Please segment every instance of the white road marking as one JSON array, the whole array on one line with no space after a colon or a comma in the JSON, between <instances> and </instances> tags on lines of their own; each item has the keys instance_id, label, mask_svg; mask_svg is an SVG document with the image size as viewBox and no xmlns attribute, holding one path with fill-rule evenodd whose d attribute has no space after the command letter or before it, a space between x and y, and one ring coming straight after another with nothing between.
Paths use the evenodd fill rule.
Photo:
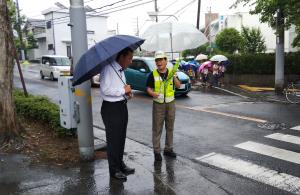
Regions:
<instances>
[{"instance_id":1,"label":"white road marking","mask_svg":"<svg viewBox=\"0 0 300 195\"><path fill-rule=\"evenodd\" d=\"M291 135L278 133L273 133L275 134L271 134L266 136L265 137L277 140L291 143L300 145L300 137Z\"/></svg>"},{"instance_id":2,"label":"white road marking","mask_svg":"<svg viewBox=\"0 0 300 195\"><path fill-rule=\"evenodd\" d=\"M291 128L292 130L296 130L300 131L300 126L296 126Z\"/></svg>"},{"instance_id":3,"label":"white road marking","mask_svg":"<svg viewBox=\"0 0 300 195\"><path fill-rule=\"evenodd\" d=\"M207 109L197 106L193 107L185 107L185 108L193 110L205 112L215 114L229 117L234 118L246 120L251 121L262 123L266 123L267 121L265 120L252 117L245 116L233 114L223 112L215 111L208 109Z\"/></svg>"},{"instance_id":4,"label":"white road marking","mask_svg":"<svg viewBox=\"0 0 300 195\"><path fill-rule=\"evenodd\" d=\"M300 164L300 153L295 152L266 145L250 141L247 142L245 142L234 146L245 150L246 150L254 152L260 154L272 157L283 160L291 162L298 164Z\"/></svg>"},{"instance_id":5,"label":"white road marking","mask_svg":"<svg viewBox=\"0 0 300 195\"><path fill-rule=\"evenodd\" d=\"M240 97L247 99L251 98L246 96L230 91L219 87L217 87L214 86L212 87L226 92Z\"/></svg>"},{"instance_id":6,"label":"white road marking","mask_svg":"<svg viewBox=\"0 0 300 195\"><path fill-rule=\"evenodd\" d=\"M216 167L232 172L262 183L296 194L300 194L300 178L284 173L279 173L275 170L270 169L259 165L236 158L231 157L226 155L215 153L211 153L201 157L196 158L198 161L203 162Z\"/></svg>"}]
</instances>

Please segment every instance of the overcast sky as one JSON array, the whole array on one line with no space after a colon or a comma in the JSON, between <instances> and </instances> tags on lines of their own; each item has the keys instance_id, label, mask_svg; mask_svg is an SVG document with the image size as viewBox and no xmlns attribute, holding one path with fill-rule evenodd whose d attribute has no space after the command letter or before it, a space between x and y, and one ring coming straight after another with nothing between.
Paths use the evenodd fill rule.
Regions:
<instances>
[{"instance_id":1,"label":"overcast sky","mask_svg":"<svg viewBox=\"0 0 300 195\"><path fill-rule=\"evenodd\" d=\"M132 35L136 32L138 20L139 32L142 33L149 25L153 23L148 15L148 12L154 12L154 1L148 0L84 0L84 5L88 5L93 8L97 8L114 3L117 3L112 6L97 10L98 11L106 12L111 12L113 7L129 4L126 7L144 3L144 5L137 6L126 10L109 13L107 24L109 30L116 30L118 25L119 34L128 34ZM197 8L198 0L157 0L159 10L161 15L175 15L169 18L166 16L159 16L158 21L172 21L176 20L174 16L176 16L180 22L187 22L196 26L197 15ZM21 10L21 13L30 18L43 18L42 11L50 7L55 7L55 2L59 2L69 8L70 2L69 0L19 0L19 6ZM202 0L201 2L200 26L204 26L204 14L207 13L210 6L212 12L218 13L221 15L231 14L240 11L246 11L250 9L241 6L237 9L228 9L236 0ZM123 8L121 6L117 9Z\"/></svg>"}]
</instances>

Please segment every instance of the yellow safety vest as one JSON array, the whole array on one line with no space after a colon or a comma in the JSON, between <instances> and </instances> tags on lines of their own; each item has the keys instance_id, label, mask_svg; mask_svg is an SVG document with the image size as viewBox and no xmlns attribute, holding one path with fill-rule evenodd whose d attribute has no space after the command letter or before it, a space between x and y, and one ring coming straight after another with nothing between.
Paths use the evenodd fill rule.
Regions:
<instances>
[{"instance_id":1,"label":"yellow safety vest","mask_svg":"<svg viewBox=\"0 0 300 195\"><path fill-rule=\"evenodd\" d=\"M167 103L171 102L175 99L174 96L175 93L174 88L173 77L167 81L162 81L162 79L159 74L158 70L157 69L153 71L154 83L154 92L158 93L159 95L159 97L157 98L153 98L154 101L158 103ZM170 77L172 71L169 70L167 79L168 78Z\"/></svg>"}]
</instances>

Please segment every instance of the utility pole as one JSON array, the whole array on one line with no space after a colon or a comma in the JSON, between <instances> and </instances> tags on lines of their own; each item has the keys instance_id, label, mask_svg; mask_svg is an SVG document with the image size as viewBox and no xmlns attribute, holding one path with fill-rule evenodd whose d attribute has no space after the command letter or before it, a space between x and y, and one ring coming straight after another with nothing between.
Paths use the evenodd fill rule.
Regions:
<instances>
[{"instance_id":1,"label":"utility pole","mask_svg":"<svg viewBox=\"0 0 300 195\"><path fill-rule=\"evenodd\" d=\"M212 47L211 32L211 7L209 7L209 54L210 56L212 51Z\"/></svg>"},{"instance_id":2,"label":"utility pole","mask_svg":"<svg viewBox=\"0 0 300 195\"><path fill-rule=\"evenodd\" d=\"M136 32L136 36L139 37L139 23L138 16L136 20L136 25L137 31Z\"/></svg>"},{"instance_id":3,"label":"utility pole","mask_svg":"<svg viewBox=\"0 0 300 195\"><path fill-rule=\"evenodd\" d=\"M79 121L77 130L78 136L79 150L81 159L85 161L89 161L94 159L94 144L93 125L91 101L91 92L90 88L91 84L89 80L75 87L75 96L76 102L79 106ZM73 54L73 62L75 66L79 60L82 54L86 52L88 48L87 41L87 34L86 17L84 5L83 0L70 0L70 17L71 35Z\"/></svg>"},{"instance_id":4,"label":"utility pole","mask_svg":"<svg viewBox=\"0 0 300 195\"><path fill-rule=\"evenodd\" d=\"M18 34L20 42L21 54L21 60L25 60L24 46L22 33L21 26L21 20L19 6L18 0L16 0L17 16L17 22Z\"/></svg>"},{"instance_id":5,"label":"utility pole","mask_svg":"<svg viewBox=\"0 0 300 195\"><path fill-rule=\"evenodd\" d=\"M155 11L156 17L155 15L156 21L157 24L158 22L158 15L157 17L158 11L157 0L154 0L155 6Z\"/></svg>"},{"instance_id":6,"label":"utility pole","mask_svg":"<svg viewBox=\"0 0 300 195\"><path fill-rule=\"evenodd\" d=\"M201 4L201 0L198 0L198 5L197 18L197 22L196 26L199 31L200 29L200 16Z\"/></svg>"},{"instance_id":7,"label":"utility pole","mask_svg":"<svg viewBox=\"0 0 300 195\"><path fill-rule=\"evenodd\" d=\"M276 53L275 72L275 93L277 94L281 94L284 86L284 25L284 21L282 9L279 8L277 12L276 25Z\"/></svg>"}]
</instances>

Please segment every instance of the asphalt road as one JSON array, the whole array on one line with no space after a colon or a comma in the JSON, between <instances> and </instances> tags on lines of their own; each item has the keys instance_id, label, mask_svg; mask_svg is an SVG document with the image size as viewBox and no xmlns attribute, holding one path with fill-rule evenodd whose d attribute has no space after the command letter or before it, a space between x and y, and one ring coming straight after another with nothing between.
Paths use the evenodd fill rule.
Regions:
<instances>
[{"instance_id":1,"label":"asphalt road","mask_svg":"<svg viewBox=\"0 0 300 195\"><path fill-rule=\"evenodd\" d=\"M291 128L299 129L300 106L296 105L257 101L237 96L215 89L209 90L193 91L186 97L176 97L176 117L174 137L174 150L194 169L211 181L217 184L229 194L288 194L293 193L300 194L300 131ZM143 92L135 91L133 99L128 102L129 120L127 137L146 146L152 147L151 137L152 109L152 99ZM57 88L57 82L48 80L40 80L37 68L24 68L24 75L28 92L35 95L46 95L54 102L58 102L59 96ZM99 96L99 89L93 87L92 91L93 101L93 115L94 125L104 129L100 114L101 100ZM15 72L15 87L21 87L17 72ZM164 136L160 145L164 147Z\"/></svg>"}]
</instances>

